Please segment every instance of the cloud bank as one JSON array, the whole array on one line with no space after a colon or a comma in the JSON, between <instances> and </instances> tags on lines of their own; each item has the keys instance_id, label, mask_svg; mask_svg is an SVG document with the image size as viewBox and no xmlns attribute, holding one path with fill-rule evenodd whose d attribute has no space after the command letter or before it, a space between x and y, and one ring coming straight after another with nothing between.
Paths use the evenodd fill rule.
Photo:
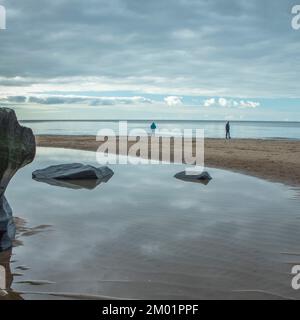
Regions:
<instances>
[{"instance_id":1,"label":"cloud bank","mask_svg":"<svg viewBox=\"0 0 300 320\"><path fill-rule=\"evenodd\" d=\"M164 98L165 103L169 106L179 106L183 105L182 98L177 96L169 96Z\"/></svg>"},{"instance_id":2,"label":"cloud bank","mask_svg":"<svg viewBox=\"0 0 300 320\"><path fill-rule=\"evenodd\" d=\"M153 0L149 1L131 0L25 0L1 0L7 11L7 30L0 33L0 89L1 93L24 94L21 90L44 93L50 89L61 90L65 87L70 87L75 91L94 90L98 91L111 90L132 90L139 93L157 93L173 96L194 95L228 97L245 97L245 100L261 97L299 97L300 49L299 33L291 28L291 8L295 4L294 0L275 1L271 0L209 0Z\"/></svg>"},{"instance_id":3,"label":"cloud bank","mask_svg":"<svg viewBox=\"0 0 300 320\"><path fill-rule=\"evenodd\" d=\"M260 106L260 102L253 101L247 100L238 100L222 98L210 98L205 100L204 99L203 106L206 107L219 107L230 108L234 107L243 109L244 108L250 108L254 109Z\"/></svg>"},{"instance_id":4,"label":"cloud bank","mask_svg":"<svg viewBox=\"0 0 300 320\"><path fill-rule=\"evenodd\" d=\"M5 98L0 99L0 102L9 103L18 103L41 104L48 105L77 104L95 106L99 106L128 105L151 104L153 103L153 101L144 97L137 96L133 97L95 97L83 96L61 95L31 95L27 96L9 96Z\"/></svg>"}]
</instances>

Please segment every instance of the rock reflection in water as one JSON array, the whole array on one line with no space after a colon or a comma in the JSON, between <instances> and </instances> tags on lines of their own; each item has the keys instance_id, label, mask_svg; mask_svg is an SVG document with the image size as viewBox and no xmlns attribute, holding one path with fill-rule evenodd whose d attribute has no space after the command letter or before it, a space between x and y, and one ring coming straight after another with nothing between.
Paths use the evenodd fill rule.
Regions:
<instances>
[{"instance_id":1,"label":"rock reflection in water","mask_svg":"<svg viewBox=\"0 0 300 320\"><path fill-rule=\"evenodd\" d=\"M34 180L40 182L49 184L49 185L61 187L72 189L85 189L92 190L94 189L102 183L105 183L109 181L113 175L113 172L112 174L102 179L79 180L67 180L47 179L42 179L34 178Z\"/></svg>"},{"instance_id":2,"label":"rock reflection in water","mask_svg":"<svg viewBox=\"0 0 300 320\"><path fill-rule=\"evenodd\" d=\"M13 276L11 270L10 263L11 261L12 251L11 249L3 252L0 252L0 300L22 300L22 298L19 294L15 292L10 289L12 285L13 281Z\"/></svg>"}]
</instances>

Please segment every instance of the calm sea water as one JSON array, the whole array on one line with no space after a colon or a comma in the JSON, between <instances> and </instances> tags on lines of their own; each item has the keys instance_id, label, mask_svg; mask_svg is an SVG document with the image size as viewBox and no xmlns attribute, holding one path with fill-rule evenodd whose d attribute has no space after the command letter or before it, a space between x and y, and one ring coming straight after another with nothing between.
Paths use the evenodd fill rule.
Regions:
<instances>
[{"instance_id":1,"label":"calm sea water","mask_svg":"<svg viewBox=\"0 0 300 320\"><path fill-rule=\"evenodd\" d=\"M256 122L236 121L231 123L231 133L233 138L258 138L265 139L269 138L276 139L300 139L300 122ZM119 121L22 121L23 124L32 128L35 134L39 134L43 135L47 134L56 135L96 135L100 129L113 129L118 135ZM157 121L158 130L170 130L177 129L181 130L186 129L204 129L205 137L214 138L223 138L225 133L225 122L221 121ZM143 129L150 133L151 121L128 121L128 130L137 129Z\"/></svg>"}]
</instances>

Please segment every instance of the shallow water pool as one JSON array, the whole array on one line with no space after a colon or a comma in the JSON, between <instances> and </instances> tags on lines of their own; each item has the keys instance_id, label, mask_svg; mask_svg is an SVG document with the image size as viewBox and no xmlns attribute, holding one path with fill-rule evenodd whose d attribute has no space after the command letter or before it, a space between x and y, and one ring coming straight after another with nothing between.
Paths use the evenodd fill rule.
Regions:
<instances>
[{"instance_id":1,"label":"shallow water pool","mask_svg":"<svg viewBox=\"0 0 300 320\"><path fill-rule=\"evenodd\" d=\"M300 263L300 230L299 193L294 189L248 176L215 169L208 169L214 179L207 185L197 184L177 180L172 176L185 168L181 165L166 165L138 166L128 165L110 166L116 174L107 182L92 190L77 190L44 184L31 179L32 171L54 164L81 162L96 165L95 153L69 150L39 148L35 161L18 172L9 185L6 196L16 216L25 220L30 231L19 233L18 246L13 249L10 265L13 276L12 288L19 297L26 299L49 299L100 298L106 296L117 298L152 299L231 299L300 298L300 293L291 288L291 267Z\"/></svg>"}]
</instances>

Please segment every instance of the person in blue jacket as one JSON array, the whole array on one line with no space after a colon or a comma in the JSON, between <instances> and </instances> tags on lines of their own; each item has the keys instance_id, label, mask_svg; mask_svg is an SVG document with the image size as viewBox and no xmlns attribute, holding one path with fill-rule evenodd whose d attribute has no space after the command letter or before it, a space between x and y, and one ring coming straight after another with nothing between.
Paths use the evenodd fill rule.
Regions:
<instances>
[{"instance_id":1,"label":"person in blue jacket","mask_svg":"<svg viewBox=\"0 0 300 320\"><path fill-rule=\"evenodd\" d=\"M156 122L152 122L151 127L150 126L153 135L154 133L155 135L155 129L156 131L157 127L155 123Z\"/></svg>"}]
</instances>

